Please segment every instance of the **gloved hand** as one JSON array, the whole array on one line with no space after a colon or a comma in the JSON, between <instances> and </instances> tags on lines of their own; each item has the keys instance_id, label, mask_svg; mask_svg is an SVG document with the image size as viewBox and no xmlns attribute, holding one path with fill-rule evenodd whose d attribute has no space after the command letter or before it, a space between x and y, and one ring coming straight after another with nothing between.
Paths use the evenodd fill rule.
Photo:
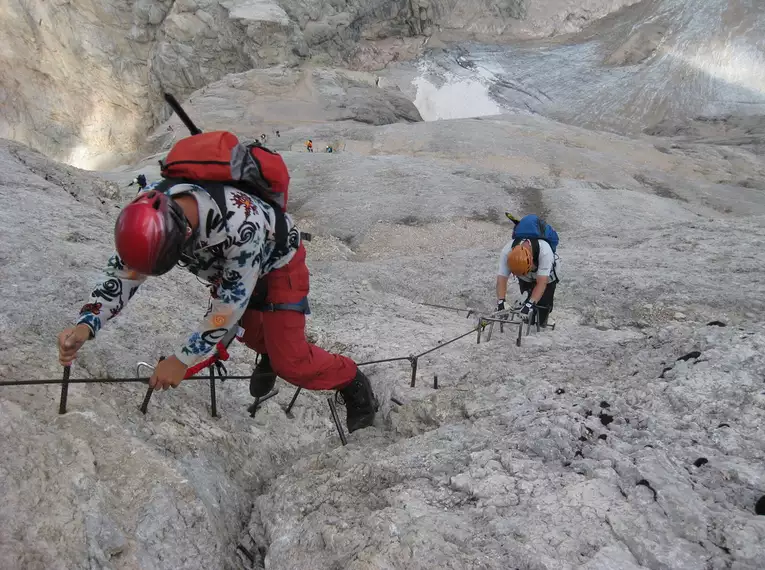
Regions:
<instances>
[{"instance_id":1,"label":"gloved hand","mask_svg":"<svg viewBox=\"0 0 765 570\"><path fill-rule=\"evenodd\" d=\"M503 311L507 310L506 309L506 304L504 299L500 299L502 300L499 300L497 305L496 312Z\"/></svg>"},{"instance_id":2,"label":"gloved hand","mask_svg":"<svg viewBox=\"0 0 765 570\"><path fill-rule=\"evenodd\" d=\"M520 311L520 315L523 320L526 321L530 320L533 314L536 309L536 305L531 301L527 301L523 306Z\"/></svg>"}]
</instances>

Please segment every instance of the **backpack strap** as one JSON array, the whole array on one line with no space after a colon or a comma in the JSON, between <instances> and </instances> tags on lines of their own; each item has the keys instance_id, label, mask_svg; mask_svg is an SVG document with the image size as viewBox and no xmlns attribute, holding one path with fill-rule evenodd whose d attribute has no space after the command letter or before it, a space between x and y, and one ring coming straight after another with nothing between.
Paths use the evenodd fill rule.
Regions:
<instances>
[{"instance_id":1,"label":"backpack strap","mask_svg":"<svg viewBox=\"0 0 765 570\"><path fill-rule=\"evenodd\" d=\"M186 180L182 179L172 178L164 178L154 186L154 189L162 193L164 193L174 186L178 184L182 184L189 183L199 185L195 182L190 182Z\"/></svg>"},{"instance_id":2,"label":"backpack strap","mask_svg":"<svg viewBox=\"0 0 765 570\"><path fill-rule=\"evenodd\" d=\"M284 212L281 207L274 203L267 201L272 208L275 218L275 247L271 255L271 257L277 258L287 254L289 250L288 239L288 233L286 220Z\"/></svg>"},{"instance_id":3,"label":"backpack strap","mask_svg":"<svg viewBox=\"0 0 765 570\"><path fill-rule=\"evenodd\" d=\"M196 180L183 178L165 178L155 186L156 190L164 193L174 186L181 184L185 184L198 187L206 191L213 199L221 212L221 214L225 219L227 212L223 183Z\"/></svg>"}]
</instances>

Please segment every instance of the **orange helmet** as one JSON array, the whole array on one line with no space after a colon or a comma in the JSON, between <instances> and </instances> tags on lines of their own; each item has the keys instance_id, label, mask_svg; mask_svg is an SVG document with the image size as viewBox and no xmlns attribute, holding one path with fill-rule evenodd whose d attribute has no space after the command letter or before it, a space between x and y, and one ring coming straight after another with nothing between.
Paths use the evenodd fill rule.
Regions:
<instances>
[{"instance_id":1,"label":"orange helmet","mask_svg":"<svg viewBox=\"0 0 765 570\"><path fill-rule=\"evenodd\" d=\"M532 252L521 244L519 244L512 248L507 260L508 267L513 274L517 276L525 275L531 271L532 265Z\"/></svg>"}]
</instances>

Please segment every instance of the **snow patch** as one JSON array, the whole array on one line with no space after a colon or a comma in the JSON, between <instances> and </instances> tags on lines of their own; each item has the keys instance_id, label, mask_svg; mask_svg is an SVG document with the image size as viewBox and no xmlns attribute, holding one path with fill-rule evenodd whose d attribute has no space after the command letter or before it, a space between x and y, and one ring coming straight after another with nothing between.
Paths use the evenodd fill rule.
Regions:
<instances>
[{"instance_id":1,"label":"snow patch","mask_svg":"<svg viewBox=\"0 0 765 570\"><path fill-rule=\"evenodd\" d=\"M272 0L229 0L228 2L224 1L220 3L228 9L231 17L249 20L274 22L283 25L289 24L289 17L282 7Z\"/></svg>"},{"instance_id":2,"label":"snow patch","mask_svg":"<svg viewBox=\"0 0 765 570\"><path fill-rule=\"evenodd\" d=\"M412 82L416 88L416 96L414 102L424 121L432 121L442 119L456 119L500 114L503 110L490 96L486 85L476 80L462 78L456 81L449 81L439 88L424 77L418 77Z\"/></svg>"}]
</instances>

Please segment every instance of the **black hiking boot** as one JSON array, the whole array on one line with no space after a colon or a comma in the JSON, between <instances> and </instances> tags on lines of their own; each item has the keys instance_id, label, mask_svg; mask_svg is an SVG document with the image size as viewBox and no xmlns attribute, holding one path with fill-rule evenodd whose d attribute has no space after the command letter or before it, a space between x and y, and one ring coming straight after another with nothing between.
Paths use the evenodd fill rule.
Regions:
<instances>
[{"instance_id":1,"label":"black hiking boot","mask_svg":"<svg viewBox=\"0 0 765 570\"><path fill-rule=\"evenodd\" d=\"M368 378L358 369L356 375L348 385L338 391L342 396L345 402L347 411L347 425L349 433L368 427L372 425L379 405L375 396Z\"/></svg>"},{"instance_id":2,"label":"black hiking boot","mask_svg":"<svg viewBox=\"0 0 765 570\"><path fill-rule=\"evenodd\" d=\"M258 398L262 398L271 392L275 385L277 374L273 371L268 354L262 354L259 361L256 366L250 379L250 392L253 397Z\"/></svg>"}]
</instances>

